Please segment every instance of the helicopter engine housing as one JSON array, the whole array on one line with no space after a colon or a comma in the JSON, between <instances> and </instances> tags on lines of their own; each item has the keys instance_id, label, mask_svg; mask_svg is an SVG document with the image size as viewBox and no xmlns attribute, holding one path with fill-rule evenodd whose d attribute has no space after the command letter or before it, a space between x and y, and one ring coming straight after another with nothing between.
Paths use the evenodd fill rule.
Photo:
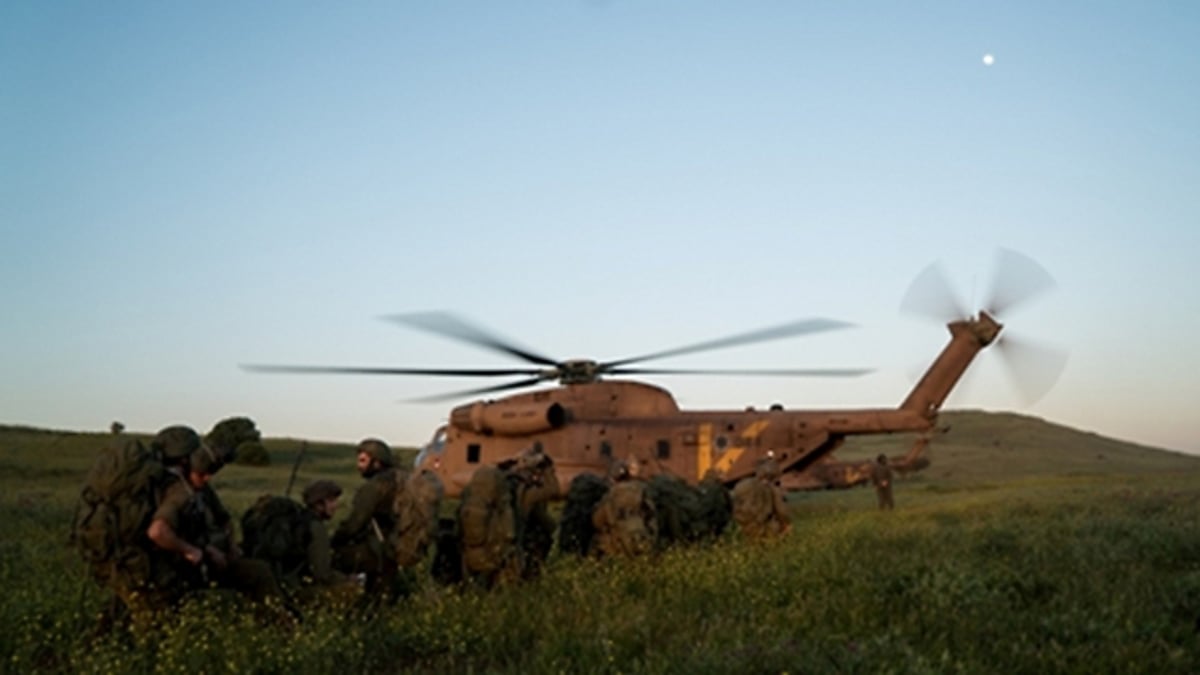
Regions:
<instances>
[{"instance_id":1,"label":"helicopter engine housing","mask_svg":"<svg viewBox=\"0 0 1200 675\"><path fill-rule=\"evenodd\" d=\"M451 425L464 431L483 434L505 436L518 436L547 431L559 428L566 422L566 411L560 403L538 404L477 401L471 404L460 406L452 410L449 419Z\"/></svg>"}]
</instances>

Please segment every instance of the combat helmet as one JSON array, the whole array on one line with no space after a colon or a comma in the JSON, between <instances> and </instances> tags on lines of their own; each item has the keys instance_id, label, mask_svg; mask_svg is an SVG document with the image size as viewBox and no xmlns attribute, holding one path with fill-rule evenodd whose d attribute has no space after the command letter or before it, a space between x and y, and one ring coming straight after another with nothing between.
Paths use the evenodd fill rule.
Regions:
<instances>
[{"instance_id":1,"label":"combat helmet","mask_svg":"<svg viewBox=\"0 0 1200 675\"><path fill-rule=\"evenodd\" d=\"M365 453L374 460L378 461L384 468L390 468L394 467L394 462L392 453L389 446L382 440L375 438L368 438L361 441L357 447L357 453Z\"/></svg>"},{"instance_id":2,"label":"combat helmet","mask_svg":"<svg viewBox=\"0 0 1200 675\"><path fill-rule=\"evenodd\" d=\"M206 444L201 443L198 448L191 453L189 463L190 470L193 472L212 475L218 472L225 464L225 458L213 448Z\"/></svg>"},{"instance_id":3,"label":"combat helmet","mask_svg":"<svg viewBox=\"0 0 1200 675\"><path fill-rule=\"evenodd\" d=\"M172 461L177 461L188 457L203 445L200 437L196 431L190 427L183 425L173 425L164 428L158 432L151 442L151 449L165 460Z\"/></svg>"},{"instance_id":4,"label":"combat helmet","mask_svg":"<svg viewBox=\"0 0 1200 675\"><path fill-rule=\"evenodd\" d=\"M236 455L239 448L246 444L261 444L261 434L252 419L238 416L224 419L215 424L205 437L205 442L225 461L231 461Z\"/></svg>"},{"instance_id":5,"label":"combat helmet","mask_svg":"<svg viewBox=\"0 0 1200 675\"><path fill-rule=\"evenodd\" d=\"M302 496L303 501L307 506L312 507L327 499L334 499L340 496L343 492L342 488L334 481L326 479L315 480L304 489Z\"/></svg>"}]
</instances>

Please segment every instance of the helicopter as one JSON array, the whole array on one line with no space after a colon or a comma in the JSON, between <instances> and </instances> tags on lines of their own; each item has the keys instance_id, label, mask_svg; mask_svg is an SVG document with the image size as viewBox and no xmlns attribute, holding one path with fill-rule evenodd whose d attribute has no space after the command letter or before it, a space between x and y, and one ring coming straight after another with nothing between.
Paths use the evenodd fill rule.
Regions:
<instances>
[{"instance_id":1,"label":"helicopter","mask_svg":"<svg viewBox=\"0 0 1200 675\"><path fill-rule=\"evenodd\" d=\"M681 410L670 391L648 382L611 378L615 376L684 375L856 377L872 371L864 368L745 370L673 369L634 365L650 360L850 327L846 322L824 318L811 318L634 357L605 361L586 359L556 360L519 346L445 311L395 315L385 319L513 357L531 365L517 368L439 368L254 365L242 366L249 371L277 373L433 376L520 377L501 384L418 399L427 403L500 393L556 380L558 386L496 398L482 398L456 406L416 456L413 468L437 473L448 497L458 497L478 467L505 463L536 443L553 461L562 490L580 473L606 475L615 461L634 465L640 477L669 474L694 484L713 474L728 486L753 473L763 457L773 457L783 471L780 483L786 490L843 487L866 482L866 463L838 462L832 455L851 435L917 433L913 449L898 459L900 472L929 465L922 452L938 429L935 422L943 402L977 355L997 341L1004 327L995 316L1054 285L1038 264L1014 252L1001 250L1001 259L1019 270L1015 282L1000 275L989 306L969 315L961 311L937 263L916 278L901 306L905 311L942 318L948 314L950 339L903 401L895 408L787 410L777 404L766 410Z\"/></svg>"}]
</instances>

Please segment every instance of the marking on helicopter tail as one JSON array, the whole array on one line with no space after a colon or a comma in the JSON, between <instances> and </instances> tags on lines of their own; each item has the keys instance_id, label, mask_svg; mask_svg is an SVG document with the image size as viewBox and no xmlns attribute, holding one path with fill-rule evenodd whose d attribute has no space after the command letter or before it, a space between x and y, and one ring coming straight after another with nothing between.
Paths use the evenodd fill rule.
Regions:
<instances>
[{"instance_id":1,"label":"marking on helicopter tail","mask_svg":"<svg viewBox=\"0 0 1200 675\"><path fill-rule=\"evenodd\" d=\"M742 432L741 437L748 440L755 440L766 428L770 424L770 420L763 419L755 422L750 425Z\"/></svg>"},{"instance_id":2,"label":"marking on helicopter tail","mask_svg":"<svg viewBox=\"0 0 1200 675\"><path fill-rule=\"evenodd\" d=\"M697 458L697 479L701 481L712 464L712 424L699 424L697 432L697 443L698 447Z\"/></svg>"}]
</instances>

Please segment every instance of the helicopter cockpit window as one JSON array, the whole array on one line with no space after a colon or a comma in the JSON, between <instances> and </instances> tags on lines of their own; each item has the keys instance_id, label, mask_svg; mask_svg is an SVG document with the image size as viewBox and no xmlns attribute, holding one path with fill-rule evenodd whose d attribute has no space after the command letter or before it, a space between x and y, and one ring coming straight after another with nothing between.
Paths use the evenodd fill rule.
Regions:
<instances>
[{"instance_id":1,"label":"helicopter cockpit window","mask_svg":"<svg viewBox=\"0 0 1200 675\"><path fill-rule=\"evenodd\" d=\"M428 458L435 455L440 455L444 448L447 438L447 426L442 426L437 429L428 444L424 445L414 460L414 468L421 467Z\"/></svg>"}]
</instances>

